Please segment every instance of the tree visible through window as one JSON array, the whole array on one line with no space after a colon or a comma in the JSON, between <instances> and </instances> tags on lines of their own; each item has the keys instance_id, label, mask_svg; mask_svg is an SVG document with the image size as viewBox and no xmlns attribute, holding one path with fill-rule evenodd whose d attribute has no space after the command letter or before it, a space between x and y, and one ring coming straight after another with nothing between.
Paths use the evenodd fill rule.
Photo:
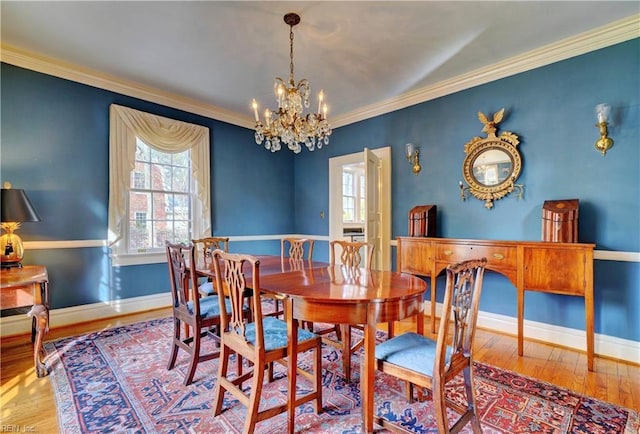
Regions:
<instances>
[{"instance_id":1,"label":"tree visible through window","mask_svg":"<svg viewBox=\"0 0 640 434\"><path fill-rule=\"evenodd\" d=\"M191 215L192 217L191 203L190 152L170 153L162 152L150 147L141 140L137 138L135 161L135 169L132 173L131 185L129 193L129 214L130 218L128 240L128 250L132 252L151 251L164 248L166 241L188 243L190 239Z\"/></svg>"}]
</instances>

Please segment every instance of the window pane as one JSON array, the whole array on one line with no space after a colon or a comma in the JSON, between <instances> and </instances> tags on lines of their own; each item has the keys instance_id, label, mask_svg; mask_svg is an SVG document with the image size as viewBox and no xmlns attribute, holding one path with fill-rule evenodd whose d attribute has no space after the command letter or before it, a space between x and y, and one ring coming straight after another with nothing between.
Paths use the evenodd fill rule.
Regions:
<instances>
[{"instance_id":1,"label":"window pane","mask_svg":"<svg viewBox=\"0 0 640 434\"><path fill-rule=\"evenodd\" d=\"M173 181L172 190L178 192L189 192L189 172L187 168L181 167L173 167Z\"/></svg>"},{"instance_id":2,"label":"window pane","mask_svg":"<svg viewBox=\"0 0 640 434\"><path fill-rule=\"evenodd\" d=\"M190 241L190 227L189 222L176 220L174 224L174 229L175 239L177 242L186 243L188 244Z\"/></svg>"},{"instance_id":3,"label":"window pane","mask_svg":"<svg viewBox=\"0 0 640 434\"><path fill-rule=\"evenodd\" d=\"M131 220L129 227L129 251L136 252L144 251L148 249L150 245L150 226L147 221L141 221Z\"/></svg>"},{"instance_id":4,"label":"window pane","mask_svg":"<svg viewBox=\"0 0 640 434\"><path fill-rule=\"evenodd\" d=\"M165 190L170 187L171 177L171 172L169 167L161 165L155 164L150 164L151 178L151 189L156 190Z\"/></svg>"},{"instance_id":5,"label":"window pane","mask_svg":"<svg viewBox=\"0 0 640 434\"><path fill-rule=\"evenodd\" d=\"M171 164L171 154L170 154L151 148L151 162L155 163L159 163L164 165L168 165Z\"/></svg>"},{"instance_id":6,"label":"window pane","mask_svg":"<svg viewBox=\"0 0 640 434\"><path fill-rule=\"evenodd\" d=\"M186 221L190 220L191 216L190 207L190 197L185 194L174 194L173 197L173 220L182 220Z\"/></svg>"},{"instance_id":7,"label":"window pane","mask_svg":"<svg viewBox=\"0 0 640 434\"><path fill-rule=\"evenodd\" d=\"M149 165L145 163L141 162L136 162L134 170L131 173L131 182L130 187L137 189L148 189L149 187L148 181L149 177L148 174L149 169Z\"/></svg>"},{"instance_id":8,"label":"window pane","mask_svg":"<svg viewBox=\"0 0 640 434\"><path fill-rule=\"evenodd\" d=\"M153 226L155 237L155 243L154 247L159 248L164 248L166 240L172 243L175 243L175 239L173 233L173 221L154 221Z\"/></svg>"},{"instance_id":9,"label":"window pane","mask_svg":"<svg viewBox=\"0 0 640 434\"><path fill-rule=\"evenodd\" d=\"M190 167L190 152L188 151L187 151L175 154L172 155L172 163L174 166L185 167Z\"/></svg>"},{"instance_id":10,"label":"window pane","mask_svg":"<svg viewBox=\"0 0 640 434\"><path fill-rule=\"evenodd\" d=\"M147 215L151 215L151 197L150 193L131 191L129 197L129 219L135 221L137 213L146 213Z\"/></svg>"},{"instance_id":11,"label":"window pane","mask_svg":"<svg viewBox=\"0 0 640 434\"><path fill-rule=\"evenodd\" d=\"M136 148L136 154L135 159L141 161L150 161L150 149L143 141L138 138L137 137Z\"/></svg>"},{"instance_id":12,"label":"window pane","mask_svg":"<svg viewBox=\"0 0 640 434\"><path fill-rule=\"evenodd\" d=\"M354 221L355 212L354 205L355 205L354 198L350 197L343 197L343 221L345 221L349 222Z\"/></svg>"},{"instance_id":13,"label":"window pane","mask_svg":"<svg viewBox=\"0 0 640 434\"><path fill-rule=\"evenodd\" d=\"M153 193L153 220L162 220L164 221L173 219L173 214L171 205L170 205L172 196L174 196L170 194L160 193Z\"/></svg>"},{"instance_id":14,"label":"window pane","mask_svg":"<svg viewBox=\"0 0 640 434\"><path fill-rule=\"evenodd\" d=\"M352 174L348 172L343 172L343 194L346 195L353 195L354 193L354 179L353 174Z\"/></svg>"}]
</instances>

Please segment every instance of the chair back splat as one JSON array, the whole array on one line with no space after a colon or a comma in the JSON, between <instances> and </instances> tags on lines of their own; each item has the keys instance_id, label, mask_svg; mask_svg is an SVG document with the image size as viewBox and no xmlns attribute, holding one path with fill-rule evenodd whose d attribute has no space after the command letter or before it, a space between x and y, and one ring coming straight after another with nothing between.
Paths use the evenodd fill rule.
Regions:
<instances>
[{"instance_id":1,"label":"chair back splat","mask_svg":"<svg viewBox=\"0 0 640 434\"><path fill-rule=\"evenodd\" d=\"M334 240L330 242L330 264L335 265L339 264L350 267L362 267L367 269L371 269L375 243L359 242L351 242L339 240ZM365 258L364 263L363 262L363 257Z\"/></svg>"},{"instance_id":2,"label":"chair back splat","mask_svg":"<svg viewBox=\"0 0 640 434\"><path fill-rule=\"evenodd\" d=\"M222 323L221 352L218 374L214 395L214 415L218 415L222 412L225 392L229 392L241 403L248 408L243 433L254 433L256 423L287 411L287 403L264 408L260 404L265 368L268 368L268 380L273 381L273 362L288 363L284 360L288 355L288 344L287 323L272 316L263 316L261 305L260 280L260 261L251 255L231 254L216 249L213 253L216 286L221 302L224 297L229 297L230 303L222 305L221 314ZM296 407L306 402L313 401L316 413L322 411L321 358L320 337L306 330L300 329L298 333L297 348L298 352L314 350L313 372L308 372L300 368L296 371L312 382L312 391L298 398L295 388L288 392L288 400L292 401ZM248 296L253 314L251 322L244 322L242 312ZM237 372L233 375L227 374L232 354L236 355ZM243 388L243 384L251 380L250 388ZM249 359L250 364L243 364L243 358ZM294 415L289 415L292 423Z\"/></svg>"},{"instance_id":3,"label":"chair back splat","mask_svg":"<svg viewBox=\"0 0 640 434\"><path fill-rule=\"evenodd\" d=\"M314 240L306 238L281 238L281 259L289 258L295 260L301 260L305 259L311 261L313 256ZM306 251L306 258L305 255L305 249Z\"/></svg>"},{"instance_id":4,"label":"chair back splat","mask_svg":"<svg viewBox=\"0 0 640 434\"><path fill-rule=\"evenodd\" d=\"M196 247L196 258L201 266L208 269L213 269L213 259L212 254L215 249L220 249L228 253L229 245L229 237L213 237L207 237L200 239L195 239L191 241ZM199 285L199 292L203 295L207 296L216 294L210 278L205 281Z\"/></svg>"},{"instance_id":5,"label":"chair back splat","mask_svg":"<svg viewBox=\"0 0 640 434\"><path fill-rule=\"evenodd\" d=\"M407 381L407 396L409 400L413 399L413 385L420 387L418 396L422 397L422 387L433 391L434 410L439 433L457 433L470 421L474 433L481 433L481 428L476 409L472 354L482 285L486 262L484 258L451 265L446 270L446 285L442 314L436 340L411 332L401 334L376 346L375 356L377 369L381 371ZM463 408L445 396L445 385L460 373L463 375L467 405ZM461 415L450 428L447 417L447 406ZM388 426L382 418L377 421L384 426Z\"/></svg>"}]
</instances>

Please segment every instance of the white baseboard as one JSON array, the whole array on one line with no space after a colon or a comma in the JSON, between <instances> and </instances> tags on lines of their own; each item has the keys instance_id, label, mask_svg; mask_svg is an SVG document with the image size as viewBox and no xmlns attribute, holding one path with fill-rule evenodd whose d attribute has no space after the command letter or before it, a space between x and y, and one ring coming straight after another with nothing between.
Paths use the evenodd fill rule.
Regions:
<instances>
[{"instance_id":1,"label":"white baseboard","mask_svg":"<svg viewBox=\"0 0 640 434\"><path fill-rule=\"evenodd\" d=\"M549 343L586 352L586 331L537 322L524 319L524 338ZM621 360L625 360L634 363L640 363L640 342L595 333L594 339L594 354ZM478 315L478 327L510 335L517 336L517 318L493 313L480 311ZM442 304L436 303L436 315L440 317L442 310ZM424 305L425 312L430 312L430 302L425 300Z\"/></svg>"},{"instance_id":2,"label":"white baseboard","mask_svg":"<svg viewBox=\"0 0 640 434\"><path fill-rule=\"evenodd\" d=\"M117 316L125 315L149 310L171 306L171 296L168 291L167 293L136 297L100 303L91 304L58 309L54 309L50 311L50 328L61 327L95 320ZM0 336L4 337L9 336L29 333L31 329L31 320L25 314L0 318Z\"/></svg>"},{"instance_id":3,"label":"white baseboard","mask_svg":"<svg viewBox=\"0 0 640 434\"><path fill-rule=\"evenodd\" d=\"M160 294L130 298L109 302L92 304L59 309L50 310L50 327L55 328L106 318L171 306L171 297L169 292ZM524 320L524 337L586 352L586 334L585 330L580 330L552 325L534 321ZM640 342L599 334L595 334L594 340L595 354L640 364ZM478 326L487 329L510 335L517 336L517 319L513 317L480 311L478 318ZM24 314L0 318L0 336L4 337L30 333L31 320ZM430 312L430 301L424 301L425 312ZM436 314L440 316L442 308L441 304L436 304Z\"/></svg>"}]
</instances>

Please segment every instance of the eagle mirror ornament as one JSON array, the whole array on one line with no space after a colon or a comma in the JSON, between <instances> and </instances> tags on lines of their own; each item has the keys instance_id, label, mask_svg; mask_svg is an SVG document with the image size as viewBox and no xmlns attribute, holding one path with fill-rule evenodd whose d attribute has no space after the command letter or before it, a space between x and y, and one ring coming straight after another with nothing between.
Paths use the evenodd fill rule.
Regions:
<instances>
[{"instance_id":1,"label":"eagle mirror ornament","mask_svg":"<svg viewBox=\"0 0 640 434\"><path fill-rule=\"evenodd\" d=\"M490 209L494 207L494 201L502 198L515 190L518 198L522 198L525 186L516 183L522 169L522 161L517 146L520 140L516 134L506 131L496 136L497 126L502 120L504 115L504 108L494 114L491 121L482 113L478 111L478 117L485 127L481 130L487 134L487 138L475 137L465 144L464 150L466 155L463 163L462 174L467 186L464 186L463 181L459 181L461 200L465 201L469 194L485 202L485 208Z\"/></svg>"}]
</instances>

